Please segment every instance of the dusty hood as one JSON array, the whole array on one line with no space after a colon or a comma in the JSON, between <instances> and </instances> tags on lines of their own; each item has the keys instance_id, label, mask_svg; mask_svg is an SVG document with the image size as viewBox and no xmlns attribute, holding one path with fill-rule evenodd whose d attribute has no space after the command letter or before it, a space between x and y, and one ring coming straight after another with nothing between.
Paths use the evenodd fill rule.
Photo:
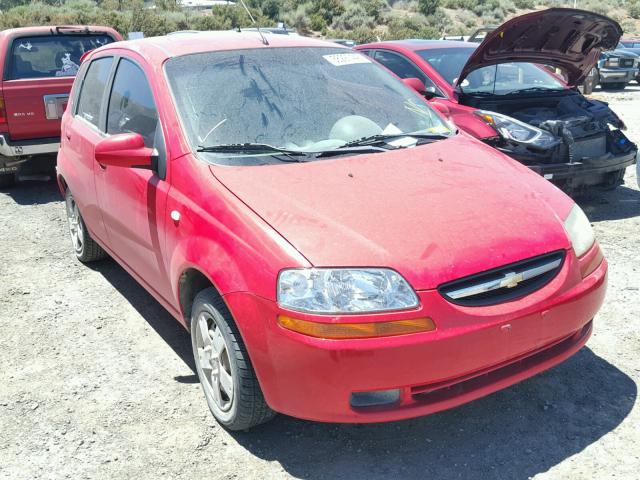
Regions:
<instances>
[{"instance_id":1,"label":"dusty hood","mask_svg":"<svg viewBox=\"0 0 640 480\"><path fill-rule=\"evenodd\" d=\"M456 87L474 70L486 66L516 61L552 65L563 69L567 74L567 83L572 87L581 83L596 63L602 51L616 48L623 31L619 24L610 18L591 12L573 9L553 8L519 16L508 21L487 35L465 64L457 81Z\"/></svg>"},{"instance_id":2,"label":"dusty hood","mask_svg":"<svg viewBox=\"0 0 640 480\"><path fill-rule=\"evenodd\" d=\"M562 224L545 199L551 198L568 212L572 202L546 181L531 171L475 140L459 135L454 138L415 148L383 153L302 163L254 167L211 167L213 174L235 194L283 236L315 266L383 266L397 269L418 289L431 289L443 282L569 246Z\"/></svg>"}]
</instances>

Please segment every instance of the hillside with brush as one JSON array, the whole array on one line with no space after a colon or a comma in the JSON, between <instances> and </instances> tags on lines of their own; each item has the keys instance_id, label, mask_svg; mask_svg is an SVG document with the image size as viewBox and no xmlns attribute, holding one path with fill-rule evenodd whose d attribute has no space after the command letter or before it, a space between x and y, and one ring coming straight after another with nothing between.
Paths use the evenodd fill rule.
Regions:
<instances>
[{"instance_id":1,"label":"hillside with brush","mask_svg":"<svg viewBox=\"0 0 640 480\"><path fill-rule=\"evenodd\" d=\"M362 42L380 39L421 38L439 38L444 35L464 35L481 26L498 24L511 17L533 10L550 7L573 7L574 3L554 0L383 0L245 0L253 16L261 26L272 26L280 20L305 35L336 38L347 38ZM99 24L112 26L124 34L133 31L142 31L147 36L159 35L178 30L219 30L252 25L249 16L240 4L217 5L205 11L194 11L183 8L179 0L157 0L153 2L138 0L47 0L34 2L22 0L0 0L0 29L29 25ZM588 0L576 3L578 7L611 16L621 24L626 34L640 34L640 0Z\"/></svg>"}]
</instances>

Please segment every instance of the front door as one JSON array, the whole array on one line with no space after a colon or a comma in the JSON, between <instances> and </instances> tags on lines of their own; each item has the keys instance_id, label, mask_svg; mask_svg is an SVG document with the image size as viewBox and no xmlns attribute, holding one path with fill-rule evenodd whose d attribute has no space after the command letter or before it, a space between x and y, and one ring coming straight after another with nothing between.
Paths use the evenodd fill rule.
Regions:
<instances>
[{"instance_id":1,"label":"front door","mask_svg":"<svg viewBox=\"0 0 640 480\"><path fill-rule=\"evenodd\" d=\"M164 139L152 90L143 70L130 59L121 58L116 70L107 104L106 125L106 135L135 132L143 136L146 147L155 148L159 153L157 162L153 170L96 165L95 176L98 201L109 239L108 243L114 253L136 275L161 297L165 299L171 298L170 283L163 256L165 238L164 233L166 198L170 186L164 179Z\"/></svg>"}]
</instances>

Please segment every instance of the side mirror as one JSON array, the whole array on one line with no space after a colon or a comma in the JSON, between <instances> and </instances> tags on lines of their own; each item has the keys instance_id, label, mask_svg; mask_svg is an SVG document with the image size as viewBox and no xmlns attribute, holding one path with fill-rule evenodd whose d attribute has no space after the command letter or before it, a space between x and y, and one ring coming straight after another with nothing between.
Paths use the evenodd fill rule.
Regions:
<instances>
[{"instance_id":1,"label":"side mirror","mask_svg":"<svg viewBox=\"0 0 640 480\"><path fill-rule=\"evenodd\" d=\"M408 87L414 90L418 93L423 96L429 101L437 96L435 87L429 86L431 87L426 87L423 81L414 77L402 79L403 83Z\"/></svg>"},{"instance_id":2,"label":"side mirror","mask_svg":"<svg viewBox=\"0 0 640 480\"><path fill-rule=\"evenodd\" d=\"M98 143L95 148L95 158L98 163L103 166L112 166L149 169L152 167L152 158L154 154L154 150L145 146L144 139L139 133L124 133L110 136L105 138Z\"/></svg>"},{"instance_id":3,"label":"side mirror","mask_svg":"<svg viewBox=\"0 0 640 480\"><path fill-rule=\"evenodd\" d=\"M432 102L430 105L441 113L446 118L450 120L451 118L451 114L450 110L447 105L444 104L439 102Z\"/></svg>"},{"instance_id":4,"label":"side mirror","mask_svg":"<svg viewBox=\"0 0 640 480\"><path fill-rule=\"evenodd\" d=\"M402 82L408 87L414 90L418 93L422 95L425 93L426 89L425 85L423 81L419 79L414 77L409 77L411 78L406 78L402 79Z\"/></svg>"},{"instance_id":5,"label":"side mirror","mask_svg":"<svg viewBox=\"0 0 640 480\"><path fill-rule=\"evenodd\" d=\"M437 97L437 95L435 87L431 86L430 87L426 87L425 91L423 92L423 96L428 100L432 100L432 99Z\"/></svg>"}]
</instances>

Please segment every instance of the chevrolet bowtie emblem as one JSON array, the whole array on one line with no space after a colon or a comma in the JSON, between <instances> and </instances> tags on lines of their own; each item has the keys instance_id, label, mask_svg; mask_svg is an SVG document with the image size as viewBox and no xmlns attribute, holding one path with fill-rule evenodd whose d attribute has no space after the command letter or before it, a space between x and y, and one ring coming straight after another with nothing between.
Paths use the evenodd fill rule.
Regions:
<instances>
[{"instance_id":1,"label":"chevrolet bowtie emblem","mask_svg":"<svg viewBox=\"0 0 640 480\"><path fill-rule=\"evenodd\" d=\"M510 273L505 274L504 278L500 282L500 288L515 288L518 284L524 280L522 273L508 272Z\"/></svg>"}]
</instances>

